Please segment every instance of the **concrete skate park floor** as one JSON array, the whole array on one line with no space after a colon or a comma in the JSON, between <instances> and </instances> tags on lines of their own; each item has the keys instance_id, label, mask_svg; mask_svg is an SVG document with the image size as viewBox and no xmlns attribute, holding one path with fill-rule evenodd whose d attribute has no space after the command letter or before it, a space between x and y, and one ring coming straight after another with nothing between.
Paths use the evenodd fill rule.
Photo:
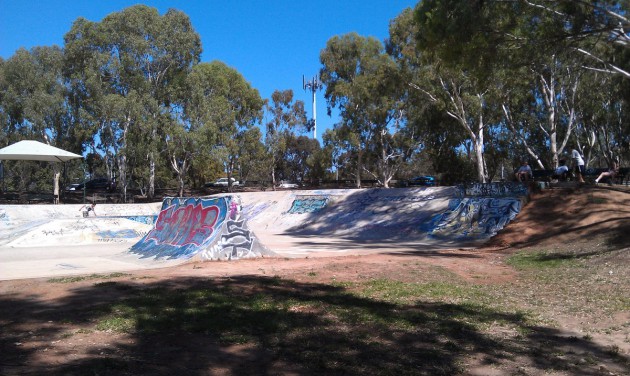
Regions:
<instances>
[{"instance_id":1,"label":"concrete skate park floor","mask_svg":"<svg viewBox=\"0 0 630 376\"><path fill-rule=\"evenodd\" d=\"M158 259L144 258L128 252L129 248L142 237L139 233L149 231L150 226L137 230L139 237L117 242L98 242L85 239L86 235L77 233L79 227L89 227L87 231L97 231L91 228L106 220L121 222L124 215L158 215L161 202L147 204L110 204L96 205L98 217L83 218L79 209L82 205L10 205L0 206L0 218L9 211L15 215L30 218L41 218L34 231L23 229L29 225L0 228L0 280L108 273L169 267L184 263L186 259ZM273 252L273 257L288 258L358 255L373 253L428 253L439 250L468 247L474 245L449 242L434 242L366 239L324 236L317 234L287 234L282 231L282 224L275 226L265 217L249 222L251 228L264 246ZM284 202L284 207L278 210L286 212L295 196L312 193L311 191L275 191L277 192L236 193L245 202L257 201ZM57 230L64 230L64 241L52 240L50 233ZM100 224L106 228L113 223ZM219 269L222 262L216 262ZM44 225L49 229L42 229Z\"/></svg>"},{"instance_id":2,"label":"concrete skate park floor","mask_svg":"<svg viewBox=\"0 0 630 376\"><path fill-rule=\"evenodd\" d=\"M127 253L128 245L79 245L75 246L54 246L10 248L0 247L0 280L62 276L84 274L108 273L165 267L181 264L181 260L157 260L141 259L134 255Z\"/></svg>"},{"instance_id":3,"label":"concrete skate park floor","mask_svg":"<svg viewBox=\"0 0 630 376\"><path fill-rule=\"evenodd\" d=\"M137 256L127 252L130 246L139 239L142 231L148 231L150 225L138 223L123 224L124 228L133 229L138 233L135 238L120 239L112 242L98 242L94 235L100 230L120 228L124 215L149 216L155 215L160 207L160 203L137 205L97 205L96 212L101 216L84 218L80 209L83 205L74 204L64 205L0 205L0 280L118 272L171 266L182 262L178 260L159 260L141 259Z\"/></svg>"}]
</instances>

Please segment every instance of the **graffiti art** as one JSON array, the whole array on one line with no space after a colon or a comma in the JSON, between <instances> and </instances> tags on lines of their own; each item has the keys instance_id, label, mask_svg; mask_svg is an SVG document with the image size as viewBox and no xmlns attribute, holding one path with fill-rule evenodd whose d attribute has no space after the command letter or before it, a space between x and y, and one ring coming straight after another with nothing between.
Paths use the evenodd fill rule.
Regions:
<instances>
[{"instance_id":1,"label":"graffiti art","mask_svg":"<svg viewBox=\"0 0 630 376\"><path fill-rule=\"evenodd\" d=\"M297 196L294 200L291 207L287 213L294 214L298 214L313 213L321 210L326 207L328 200L328 196Z\"/></svg>"}]
</instances>

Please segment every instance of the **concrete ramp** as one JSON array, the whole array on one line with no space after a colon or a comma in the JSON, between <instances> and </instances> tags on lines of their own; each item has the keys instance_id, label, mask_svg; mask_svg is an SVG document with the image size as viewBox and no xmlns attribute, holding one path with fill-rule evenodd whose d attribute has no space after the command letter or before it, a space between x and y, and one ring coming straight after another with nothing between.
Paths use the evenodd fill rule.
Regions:
<instances>
[{"instance_id":1,"label":"concrete ramp","mask_svg":"<svg viewBox=\"0 0 630 376\"><path fill-rule=\"evenodd\" d=\"M83 205L0 205L0 280L117 272L173 266L182 262L178 260L157 260L143 259L128 252L129 247L137 242L151 229L162 203L140 204L98 204L95 209L97 216L83 217L81 209Z\"/></svg>"},{"instance_id":2,"label":"concrete ramp","mask_svg":"<svg viewBox=\"0 0 630 376\"><path fill-rule=\"evenodd\" d=\"M521 198L498 198L476 197L467 197L460 199L454 199L450 201L449 209L435 218L433 222L430 226L432 228L430 232L431 237L435 239L464 240L474 239L475 240L486 240L497 234L497 232L504 228L509 222L513 220L520 211L523 203Z\"/></svg>"},{"instance_id":3,"label":"concrete ramp","mask_svg":"<svg viewBox=\"0 0 630 376\"><path fill-rule=\"evenodd\" d=\"M426 187L399 189L366 189L257 192L236 194L243 207L243 216L264 245L283 257L322 256L334 254L363 254L371 251L380 252L401 249L429 250L476 246L484 242L511 221L519 212L527 193L523 185L499 184L477 184L464 187Z\"/></svg>"},{"instance_id":4,"label":"concrete ramp","mask_svg":"<svg viewBox=\"0 0 630 376\"><path fill-rule=\"evenodd\" d=\"M153 229L148 232L140 241L131 247L130 252L140 255L145 258L189 259L193 258L201 260L225 260L260 257L271 254L258 240L252 231L248 229L246 221L241 215L241 205L236 197L228 196L210 198L165 198Z\"/></svg>"},{"instance_id":5,"label":"concrete ramp","mask_svg":"<svg viewBox=\"0 0 630 376\"><path fill-rule=\"evenodd\" d=\"M97 216L83 217L81 209L83 205L10 205L0 206L0 246L12 247L67 246L118 243L135 243L150 230L155 219L160 204L107 204L97 205L95 209Z\"/></svg>"},{"instance_id":6,"label":"concrete ramp","mask_svg":"<svg viewBox=\"0 0 630 376\"><path fill-rule=\"evenodd\" d=\"M498 184L474 184L460 187L427 187L396 189L298 190L237 193L198 198L167 198L162 202L146 204L100 204L96 206L97 216L83 217L80 205L0 205L0 279L7 279L131 270L171 266L190 260L230 260L268 256L289 257L315 257L383 252L423 252L479 245L502 229L517 215L526 199L527 189L522 185Z\"/></svg>"}]
</instances>

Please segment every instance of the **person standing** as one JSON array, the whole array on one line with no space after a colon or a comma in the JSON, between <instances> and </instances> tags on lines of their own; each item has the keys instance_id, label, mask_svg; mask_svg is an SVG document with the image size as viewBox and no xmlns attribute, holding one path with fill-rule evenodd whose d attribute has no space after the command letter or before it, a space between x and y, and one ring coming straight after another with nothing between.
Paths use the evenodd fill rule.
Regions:
<instances>
[{"instance_id":1,"label":"person standing","mask_svg":"<svg viewBox=\"0 0 630 376\"><path fill-rule=\"evenodd\" d=\"M583 158L577 149L573 149L572 152L572 158L574 163L576 175L577 175L578 181L580 183L585 183L584 179L585 171L585 163Z\"/></svg>"}]
</instances>

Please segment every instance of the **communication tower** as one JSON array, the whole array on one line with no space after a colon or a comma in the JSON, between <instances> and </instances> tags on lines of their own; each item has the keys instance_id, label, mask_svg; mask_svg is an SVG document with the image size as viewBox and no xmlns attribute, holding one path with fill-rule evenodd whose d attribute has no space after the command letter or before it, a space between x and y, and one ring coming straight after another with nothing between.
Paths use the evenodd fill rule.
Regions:
<instances>
[{"instance_id":1,"label":"communication tower","mask_svg":"<svg viewBox=\"0 0 630 376\"><path fill-rule=\"evenodd\" d=\"M312 106L313 116L312 120L313 124L313 139L317 139L316 132L316 94L317 90L321 89L323 85L322 84L317 75L315 76L308 82L303 74L303 86L304 90L310 90L312 94Z\"/></svg>"}]
</instances>

